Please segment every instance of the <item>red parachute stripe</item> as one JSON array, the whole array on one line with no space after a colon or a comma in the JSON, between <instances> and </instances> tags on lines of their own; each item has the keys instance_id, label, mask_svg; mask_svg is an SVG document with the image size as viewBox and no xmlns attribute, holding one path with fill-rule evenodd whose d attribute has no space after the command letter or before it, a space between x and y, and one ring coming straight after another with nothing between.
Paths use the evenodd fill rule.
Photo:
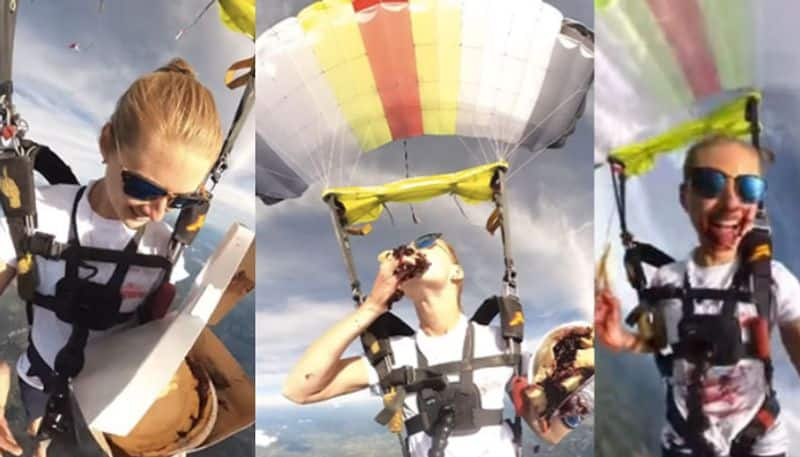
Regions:
<instances>
[{"instance_id":1,"label":"red parachute stripe","mask_svg":"<svg viewBox=\"0 0 800 457\"><path fill-rule=\"evenodd\" d=\"M382 104L393 139L398 139L422 135L423 131L422 113L416 64L415 50L413 45L411 20L408 8L389 9L378 6L372 11L358 10L365 14L374 15L371 19L360 23L359 27ZM377 0L365 0L353 3L355 9L356 3L365 4L370 3L374 5L381 2Z\"/></svg>"},{"instance_id":2,"label":"red parachute stripe","mask_svg":"<svg viewBox=\"0 0 800 457\"><path fill-rule=\"evenodd\" d=\"M408 3L408 0L353 0L353 7L355 12L358 12L381 3Z\"/></svg>"},{"instance_id":3,"label":"red parachute stripe","mask_svg":"<svg viewBox=\"0 0 800 457\"><path fill-rule=\"evenodd\" d=\"M648 0L649 6L661 28L675 56L694 95L698 99L721 91L721 85L713 54L706 36L702 12L696 0Z\"/></svg>"}]
</instances>

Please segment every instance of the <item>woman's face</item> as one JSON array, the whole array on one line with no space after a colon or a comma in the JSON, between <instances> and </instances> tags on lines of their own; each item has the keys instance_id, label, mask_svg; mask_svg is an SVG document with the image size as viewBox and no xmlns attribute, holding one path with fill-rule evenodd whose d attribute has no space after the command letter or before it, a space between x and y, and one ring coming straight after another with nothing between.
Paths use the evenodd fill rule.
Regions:
<instances>
[{"instance_id":1,"label":"woman's face","mask_svg":"<svg viewBox=\"0 0 800 457\"><path fill-rule=\"evenodd\" d=\"M743 175L761 175L759 159L755 152L738 144L732 143L708 148L699 152L694 167L707 167L722 171L728 178L724 190L715 198L705 198L696 191L690 182L682 189L681 200L697 232L700 245L706 252L722 257L734 255L741 239L752 227L757 211L757 203L749 203L742 201L735 188L732 177Z\"/></svg>"},{"instance_id":2,"label":"woman's face","mask_svg":"<svg viewBox=\"0 0 800 457\"><path fill-rule=\"evenodd\" d=\"M442 240L437 240L428 248L415 250L416 254L422 255L429 265L421 275L417 275L409 279L400 285L399 289L407 293L410 289L421 288L427 288L437 290L442 288L454 279L455 268L460 271L460 267L455 263L452 255ZM462 278L459 272L458 279Z\"/></svg>"},{"instance_id":3,"label":"woman's face","mask_svg":"<svg viewBox=\"0 0 800 457\"><path fill-rule=\"evenodd\" d=\"M137 228L149 222L162 220L168 210L169 198L165 196L149 201L135 199L124 192L122 176L122 171L126 170L144 178L172 194L195 192L204 182L207 174L213 164L213 160L194 151L190 146L160 141L152 141L135 151L124 148L118 148L106 157L107 166L105 175L107 196L117 217L130 228Z\"/></svg>"}]
</instances>

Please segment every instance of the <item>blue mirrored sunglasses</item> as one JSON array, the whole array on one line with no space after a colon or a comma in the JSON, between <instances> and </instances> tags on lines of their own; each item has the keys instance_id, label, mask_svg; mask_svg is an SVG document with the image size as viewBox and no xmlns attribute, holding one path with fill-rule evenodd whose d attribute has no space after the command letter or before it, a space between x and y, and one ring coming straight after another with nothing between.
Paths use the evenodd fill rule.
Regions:
<instances>
[{"instance_id":1,"label":"blue mirrored sunglasses","mask_svg":"<svg viewBox=\"0 0 800 457\"><path fill-rule=\"evenodd\" d=\"M763 200L766 190L766 181L761 177L757 175L741 175L734 177L728 175L721 171L714 168L706 167L695 167L690 170L689 177L692 187L698 194L704 198L716 198L724 191L728 179L733 179L735 190L742 202L749 204L759 203Z\"/></svg>"},{"instance_id":2,"label":"blue mirrored sunglasses","mask_svg":"<svg viewBox=\"0 0 800 457\"><path fill-rule=\"evenodd\" d=\"M129 197L137 200L150 201L165 197L169 198L168 207L176 209L180 209L196 205L208 200L207 194L201 191L197 192L177 194L171 193L149 180L129 170L122 170L123 191Z\"/></svg>"},{"instance_id":3,"label":"blue mirrored sunglasses","mask_svg":"<svg viewBox=\"0 0 800 457\"><path fill-rule=\"evenodd\" d=\"M412 248L419 249L426 249L432 247L436 242L438 240L442 238L442 233L427 233L429 234L422 235L417 238L410 244Z\"/></svg>"}]
</instances>

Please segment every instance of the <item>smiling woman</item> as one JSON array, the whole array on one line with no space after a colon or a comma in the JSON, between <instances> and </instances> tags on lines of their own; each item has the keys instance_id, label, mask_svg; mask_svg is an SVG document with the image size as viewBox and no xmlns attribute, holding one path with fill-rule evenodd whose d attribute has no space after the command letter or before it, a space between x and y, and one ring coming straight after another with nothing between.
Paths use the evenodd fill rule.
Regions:
<instances>
[{"instance_id":1,"label":"smiling woman","mask_svg":"<svg viewBox=\"0 0 800 457\"><path fill-rule=\"evenodd\" d=\"M605 279L598 282L595 299L598 340L613 351L652 354L656 369L642 369L630 359L601 350L598 362L605 395L598 397L598 406L614 416L598 424L597 444L603 455L658 454L665 456L786 456L797 446L792 396L800 369L800 287L795 237L796 204L780 205L787 198L775 189L797 185L796 141L779 133L780 122L796 122L796 114L782 115L800 93L797 86L783 82L797 79L796 49L781 49L784 36L793 33L794 25L782 23L792 2L771 3L680 0L676 2L617 0L597 2L598 46L598 113L597 214L611 212L619 215L596 225L597 240L606 239L599 271L623 273L632 287L617 286ZM608 239L615 225L620 230L621 250L613 250ZM779 342L790 358L787 362L775 344ZM659 240L658 248L644 239Z\"/></svg>"},{"instance_id":2,"label":"smiling woman","mask_svg":"<svg viewBox=\"0 0 800 457\"><path fill-rule=\"evenodd\" d=\"M236 101L219 82L207 86L183 57L160 63L130 52L126 44L131 36L142 38L141 27L147 23L155 37L196 15L194 7L165 5L158 8L87 2L84 6L3 0L0 38L7 53L0 55L0 294L16 279L19 297L25 302L30 338L23 352L3 339L3 355L18 358L16 369L22 407L14 389L5 409L9 372L0 370L0 450L18 454L22 449L13 437L21 438L23 420L34 441L20 440L20 444L36 456L172 455L219 443L253 422L252 382L229 350L205 327L216 324L252 289L252 262L247 262L253 231L235 223L225 235L207 230L205 243L225 245L206 261L192 257L210 255L210 248L187 250L210 214L213 191L226 167L252 97L252 71L236 81L250 83L233 118L230 134L224 137L218 106L230 109ZM75 119L73 90L61 88L61 79L38 78L41 74L70 74L77 63L47 56L63 56L32 30L76 34L76 26L96 18L96 24L114 24L113 34L99 26L91 28L91 45L82 47L79 59L84 76L99 85L115 80L106 97L99 91L83 101L80 119ZM218 60L227 59L222 43L252 54L252 41L229 32L217 21L202 26L214 39L195 32L182 41L196 43L202 52L188 52L201 69L218 68ZM69 150L81 141L69 142L59 156L28 138L43 125L100 139L83 147L98 152L76 154ZM214 1L206 9L220 11L223 23L233 30L253 37L255 1ZM252 453L252 435L230 441L207 454ZM182 306L175 303L176 285L204 266ZM15 33L32 38L16 41L17 55L25 55L22 71L11 75ZM81 186L64 162L100 176ZM163 43L139 39L137 49L159 56ZM111 78L109 67L122 64L144 75L128 79L116 70ZM34 171L51 181L47 186L35 185ZM252 345L253 331L237 334ZM247 351L235 354L248 367ZM27 113L44 113L44 123ZM184 254L198 267L187 268ZM150 405L173 404L168 411ZM169 17L170 21L158 24L157 16ZM58 93L57 102L43 94Z\"/></svg>"}]
</instances>

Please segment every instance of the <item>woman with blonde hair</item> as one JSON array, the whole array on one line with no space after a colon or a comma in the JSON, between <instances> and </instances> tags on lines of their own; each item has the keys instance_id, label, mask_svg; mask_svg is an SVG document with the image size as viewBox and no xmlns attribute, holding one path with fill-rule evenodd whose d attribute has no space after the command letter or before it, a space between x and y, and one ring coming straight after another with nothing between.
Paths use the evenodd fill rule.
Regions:
<instances>
[{"instance_id":1,"label":"woman with blonde hair","mask_svg":"<svg viewBox=\"0 0 800 457\"><path fill-rule=\"evenodd\" d=\"M163 220L168 210L206 203L208 198L204 185L220 151L223 140L219 117L211 92L198 81L192 68L182 59L175 59L163 67L136 80L119 99L109 121L102 127L99 139L100 156L105 166L104 175L85 186L57 185L36 188L37 232L52 235L52 245L62 250L58 256L36 255L34 259L38 282L33 298L27 300L31 327L29 347L16 363L22 398L30 422L29 433L36 434L40 427L51 434L60 426L47 419L64 392L68 392L68 381L81 370L86 341L122 325L158 316L151 299L164 286L188 276L180 259L171 259L170 241L173 231ZM3 221L0 225L0 292L4 291L17 275L26 273L28 265L20 262L12 229ZM22 450L13 439L5 421L0 423L0 445L0 449L20 456ZM36 452L36 456L46 456L48 441L42 440Z\"/></svg>"}]
</instances>

